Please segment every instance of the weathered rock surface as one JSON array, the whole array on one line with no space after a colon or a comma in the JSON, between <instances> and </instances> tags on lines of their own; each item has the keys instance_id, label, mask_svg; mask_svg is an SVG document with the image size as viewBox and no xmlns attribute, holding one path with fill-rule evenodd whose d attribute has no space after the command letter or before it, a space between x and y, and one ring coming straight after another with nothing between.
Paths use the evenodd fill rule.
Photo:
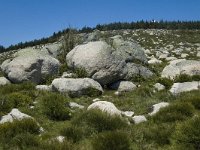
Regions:
<instances>
[{"instance_id":1,"label":"weathered rock surface","mask_svg":"<svg viewBox=\"0 0 200 150\"><path fill-rule=\"evenodd\" d=\"M0 77L0 86L10 84L10 81L6 78L4 77Z\"/></svg>"},{"instance_id":2,"label":"weathered rock surface","mask_svg":"<svg viewBox=\"0 0 200 150\"><path fill-rule=\"evenodd\" d=\"M103 90L100 84L92 79L88 78L79 78L75 79L71 78L57 78L53 80L51 86L52 84L52 90L55 91L59 91L57 92L68 94L70 96L74 97L78 97L84 95L88 95L92 94L99 95L103 93Z\"/></svg>"},{"instance_id":3,"label":"weathered rock surface","mask_svg":"<svg viewBox=\"0 0 200 150\"><path fill-rule=\"evenodd\" d=\"M88 76L97 81L101 84L104 85L112 83L121 79L124 79L128 73L130 69L137 69L135 72L134 70L134 76L137 72L138 75L138 67L139 68L143 67L132 63L135 61L139 61L143 63L147 63L147 59L144 53L144 50L137 44L129 41L125 41L120 37L122 36L116 36L111 38L110 39L111 45L103 41L100 41L90 42L86 44L76 46L74 49L67 54L66 59L68 66L72 68L82 68L86 70L88 74ZM134 67L127 67L127 63L134 64Z\"/></svg>"},{"instance_id":4,"label":"weathered rock surface","mask_svg":"<svg viewBox=\"0 0 200 150\"><path fill-rule=\"evenodd\" d=\"M186 74L191 76L194 75L200 75L200 61L191 60L179 59L177 60L171 61L169 65L165 67L163 71L162 70L162 75L160 76L165 77L172 79L173 79L177 76L181 74Z\"/></svg>"},{"instance_id":5,"label":"weathered rock surface","mask_svg":"<svg viewBox=\"0 0 200 150\"><path fill-rule=\"evenodd\" d=\"M12 111L8 114L4 116L1 117L0 124L2 124L8 122L13 122L15 120L21 120L27 118L32 118L32 117L26 114L22 113L17 109L12 109Z\"/></svg>"},{"instance_id":6,"label":"weathered rock surface","mask_svg":"<svg viewBox=\"0 0 200 150\"><path fill-rule=\"evenodd\" d=\"M70 102L69 104L70 108L76 108L83 109L85 107L82 105L80 105L74 102Z\"/></svg>"},{"instance_id":7,"label":"weathered rock surface","mask_svg":"<svg viewBox=\"0 0 200 150\"><path fill-rule=\"evenodd\" d=\"M115 105L113 103L106 101L98 101L93 103L86 109L88 110L95 109L102 110L100 111L105 112L109 114L110 115L116 115L121 116L121 111L117 109Z\"/></svg>"},{"instance_id":8,"label":"weathered rock surface","mask_svg":"<svg viewBox=\"0 0 200 150\"><path fill-rule=\"evenodd\" d=\"M12 59L9 59L4 61L1 66L2 71L3 71L11 82L16 83L20 83L24 81L31 81L37 83L41 82L42 76L51 75L52 75L58 72L59 66L60 64L58 60L47 54L39 50L31 48L27 48L19 51L13 56L16 56Z\"/></svg>"},{"instance_id":9,"label":"weathered rock surface","mask_svg":"<svg viewBox=\"0 0 200 150\"><path fill-rule=\"evenodd\" d=\"M150 116L154 115L159 112L160 109L168 106L170 104L166 102L161 102L152 106L153 111L150 113L149 114Z\"/></svg>"},{"instance_id":10,"label":"weathered rock surface","mask_svg":"<svg viewBox=\"0 0 200 150\"><path fill-rule=\"evenodd\" d=\"M135 88L136 90L136 85L129 81L119 81L117 82L116 82L110 85L109 88L115 90L119 91L120 92L129 92L134 90Z\"/></svg>"},{"instance_id":11,"label":"weathered rock surface","mask_svg":"<svg viewBox=\"0 0 200 150\"><path fill-rule=\"evenodd\" d=\"M192 81L194 82L190 82L178 83L174 83L171 89L170 88L170 92L174 94L178 94L182 92L193 91L191 90L196 90L200 89L200 81Z\"/></svg>"}]
</instances>

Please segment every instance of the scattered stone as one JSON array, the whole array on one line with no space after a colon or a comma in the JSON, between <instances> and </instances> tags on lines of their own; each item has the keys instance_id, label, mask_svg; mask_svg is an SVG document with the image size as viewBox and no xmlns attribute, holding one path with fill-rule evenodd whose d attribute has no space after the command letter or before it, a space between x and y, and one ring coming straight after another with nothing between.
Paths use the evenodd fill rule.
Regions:
<instances>
[{"instance_id":1,"label":"scattered stone","mask_svg":"<svg viewBox=\"0 0 200 150\"><path fill-rule=\"evenodd\" d=\"M181 58L185 58L189 56L189 54L183 53L181 54Z\"/></svg>"},{"instance_id":2,"label":"scattered stone","mask_svg":"<svg viewBox=\"0 0 200 150\"><path fill-rule=\"evenodd\" d=\"M98 109L102 111L103 112L105 112L111 115L114 115L121 116L121 111L117 109L115 105L113 103L106 101L98 101L93 103L88 107L87 111L88 110L94 109Z\"/></svg>"},{"instance_id":3,"label":"scattered stone","mask_svg":"<svg viewBox=\"0 0 200 150\"><path fill-rule=\"evenodd\" d=\"M74 73L63 72L62 78L72 78L76 75Z\"/></svg>"},{"instance_id":4,"label":"scattered stone","mask_svg":"<svg viewBox=\"0 0 200 150\"><path fill-rule=\"evenodd\" d=\"M79 78L75 79L71 78L57 78L52 81L52 89L53 91L57 91L61 93L64 93L72 97L79 97L83 95L99 95L103 93L103 90L100 84L92 79L88 78Z\"/></svg>"},{"instance_id":5,"label":"scattered stone","mask_svg":"<svg viewBox=\"0 0 200 150\"><path fill-rule=\"evenodd\" d=\"M132 117L133 120L135 124L139 124L140 123L148 121L147 120L145 116L143 115L138 115L140 116L136 116Z\"/></svg>"},{"instance_id":6,"label":"scattered stone","mask_svg":"<svg viewBox=\"0 0 200 150\"><path fill-rule=\"evenodd\" d=\"M134 90L135 88L136 90L136 85L129 81L119 81L117 82L116 82L110 85L109 88L113 90L116 90L120 92L129 92Z\"/></svg>"},{"instance_id":7,"label":"scattered stone","mask_svg":"<svg viewBox=\"0 0 200 150\"><path fill-rule=\"evenodd\" d=\"M7 84L11 84L9 80L8 79L4 77L0 77L0 86L7 85Z\"/></svg>"},{"instance_id":8,"label":"scattered stone","mask_svg":"<svg viewBox=\"0 0 200 150\"><path fill-rule=\"evenodd\" d=\"M154 58L150 60L149 59L148 64L158 64L162 63L162 61L155 58Z\"/></svg>"},{"instance_id":9,"label":"scattered stone","mask_svg":"<svg viewBox=\"0 0 200 150\"><path fill-rule=\"evenodd\" d=\"M57 136L56 139L58 142L63 143L65 139L65 137L63 136Z\"/></svg>"},{"instance_id":10,"label":"scattered stone","mask_svg":"<svg viewBox=\"0 0 200 150\"><path fill-rule=\"evenodd\" d=\"M18 109L12 109L10 113L6 115L1 117L0 124L2 124L8 122L13 122L15 120L21 120L27 118L32 118L32 117L19 111Z\"/></svg>"},{"instance_id":11,"label":"scattered stone","mask_svg":"<svg viewBox=\"0 0 200 150\"><path fill-rule=\"evenodd\" d=\"M171 89L170 88L170 92L174 94L178 94L182 92L186 92L194 90L196 90L200 89L200 81L192 81L194 82L190 82L178 83L174 83Z\"/></svg>"},{"instance_id":12,"label":"scattered stone","mask_svg":"<svg viewBox=\"0 0 200 150\"><path fill-rule=\"evenodd\" d=\"M82 105L80 105L74 102L70 102L69 105L71 108L76 108L83 109L85 107Z\"/></svg>"},{"instance_id":13,"label":"scattered stone","mask_svg":"<svg viewBox=\"0 0 200 150\"><path fill-rule=\"evenodd\" d=\"M153 111L150 113L149 114L150 116L154 115L158 112L159 112L160 109L168 106L170 104L166 102L162 102L157 104L156 104L152 106Z\"/></svg>"},{"instance_id":14,"label":"scattered stone","mask_svg":"<svg viewBox=\"0 0 200 150\"><path fill-rule=\"evenodd\" d=\"M156 83L154 86L154 88L158 91L160 91L165 89L165 86L159 83Z\"/></svg>"}]
</instances>

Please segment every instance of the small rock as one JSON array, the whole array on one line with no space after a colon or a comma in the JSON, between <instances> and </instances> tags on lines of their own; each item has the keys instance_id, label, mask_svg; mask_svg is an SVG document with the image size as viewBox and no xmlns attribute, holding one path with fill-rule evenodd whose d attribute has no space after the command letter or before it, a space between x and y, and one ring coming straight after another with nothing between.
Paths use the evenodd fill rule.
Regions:
<instances>
[{"instance_id":1,"label":"small rock","mask_svg":"<svg viewBox=\"0 0 200 150\"><path fill-rule=\"evenodd\" d=\"M158 64L162 63L162 61L155 58L154 58L150 60L149 59L148 64Z\"/></svg>"},{"instance_id":2,"label":"small rock","mask_svg":"<svg viewBox=\"0 0 200 150\"><path fill-rule=\"evenodd\" d=\"M13 122L13 120L21 120L27 118L32 118L32 117L26 114L22 113L17 109L13 108L15 109L12 109L10 113L6 115L1 117L0 124L2 124L8 122Z\"/></svg>"},{"instance_id":3,"label":"small rock","mask_svg":"<svg viewBox=\"0 0 200 150\"><path fill-rule=\"evenodd\" d=\"M64 136L57 136L56 139L58 142L63 143L65 138Z\"/></svg>"},{"instance_id":4,"label":"small rock","mask_svg":"<svg viewBox=\"0 0 200 150\"><path fill-rule=\"evenodd\" d=\"M71 108L76 108L83 109L85 107L74 102L70 102L69 105Z\"/></svg>"},{"instance_id":5,"label":"small rock","mask_svg":"<svg viewBox=\"0 0 200 150\"><path fill-rule=\"evenodd\" d=\"M157 113L157 111L158 113L160 109L168 106L170 104L166 102L163 102L156 104L152 106L153 110L151 113L148 114L151 116Z\"/></svg>"},{"instance_id":6,"label":"small rock","mask_svg":"<svg viewBox=\"0 0 200 150\"><path fill-rule=\"evenodd\" d=\"M72 74L74 73L63 72L62 78L71 78L76 75Z\"/></svg>"},{"instance_id":7,"label":"small rock","mask_svg":"<svg viewBox=\"0 0 200 150\"><path fill-rule=\"evenodd\" d=\"M181 58L185 58L189 56L188 54L184 53L182 53L181 56Z\"/></svg>"},{"instance_id":8,"label":"small rock","mask_svg":"<svg viewBox=\"0 0 200 150\"><path fill-rule=\"evenodd\" d=\"M103 112L105 112L111 115L114 115L121 116L121 111L117 109L115 105L113 103L106 101L98 101L93 103L86 109L89 110L94 109L98 109L102 111Z\"/></svg>"},{"instance_id":9,"label":"small rock","mask_svg":"<svg viewBox=\"0 0 200 150\"><path fill-rule=\"evenodd\" d=\"M128 92L133 91L136 87L136 85L129 81L120 81L116 82L110 85L109 88L114 90L118 90L120 92Z\"/></svg>"},{"instance_id":10,"label":"small rock","mask_svg":"<svg viewBox=\"0 0 200 150\"><path fill-rule=\"evenodd\" d=\"M139 124L140 123L148 121L147 120L145 116L143 115L140 115L132 117L133 120L135 124Z\"/></svg>"},{"instance_id":11,"label":"small rock","mask_svg":"<svg viewBox=\"0 0 200 150\"><path fill-rule=\"evenodd\" d=\"M0 77L0 86L7 85L7 84L11 84L9 80L8 79L4 77Z\"/></svg>"},{"instance_id":12,"label":"small rock","mask_svg":"<svg viewBox=\"0 0 200 150\"><path fill-rule=\"evenodd\" d=\"M165 89L165 86L159 83L156 83L154 86L154 88L158 91L160 91Z\"/></svg>"}]
</instances>

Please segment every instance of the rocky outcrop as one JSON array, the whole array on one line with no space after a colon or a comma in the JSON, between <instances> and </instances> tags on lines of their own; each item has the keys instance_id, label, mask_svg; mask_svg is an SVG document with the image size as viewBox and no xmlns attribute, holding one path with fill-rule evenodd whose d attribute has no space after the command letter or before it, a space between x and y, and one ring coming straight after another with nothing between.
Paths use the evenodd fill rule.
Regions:
<instances>
[{"instance_id":1,"label":"rocky outcrop","mask_svg":"<svg viewBox=\"0 0 200 150\"><path fill-rule=\"evenodd\" d=\"M181 74L186 74L191 76L194 75L200 75L200 61L191 60L179 59L177 60L171 61L169 65L165 67L163 71L162 70L162 75L160 76L165 77L172 79L173 79L177 76Z\"/></svg>"},{"instance_id":2,"label":"rocky outcrop","mask_svg":"<svg viewBox=\"0 0 200 150\"><path fill-rule=\"evenodd\" d=\"M147 63L147 59L144 53L144 50L137 44L133 42L128 41L124 41L121 37L122 36L117 36L110 38L110 42L107 43L103 41L100 41L90 42L86 44L76 46L76 47L67 54L66 59L67 63L69 67L74 69L78 68L82 68L85 69L88 74L88 76L97 81L101 84L104 85L112 83L118 81L118 80L126 78L127 74L132 75L137 75L141 72L137 70L142 70L144 74L140 74L143 75L145 74L143 67L141 64L143 63ZM142 62L138 65L133 62ZM130 68L131 70L136 69L135 71L130 72ZM129 63L131 65L126 65Z\"/></svg>"},{"instance_id":3,"label":"rocky outcrop","mask_svg":"<svg viewBox=\"0 0 200 150\"><path fill-rule=\"evenodd\" d=\"M54 91L58 91L58 92L66 94L72 97L79 97L83 95L99 95L103 93L103 90L100 84L92 79L88 78L79 78L75 79L71 78L57 78L53 80L51 86L52 84L52 90Z\"/></svg>"},{"instance_id":4,"label":"rocky outcrop","mask_svg":"<svg viewBox=\"0 0 200 150\"><path fill-rule=\"evenodd\" d=\"M174 94L178 94L182 92L186 92L194 90L196 90L200 89L200 81L194 81L192 82L177 83L174 83L170 90L170 92Z\"/></svg>"},{"instance_id":5,"label":"rocky outcrop","mask_svg":"<svg viewBox=\"0 0 200 150\"><path fill-rule=\"evenodd\" d=\"M24 81L31 81L39 84L43 76L56 74L58 72L59 66L60 64L58 60L47 54L39 50L31 48L27 48L27 49L20 50L20 51L14 54L14 57L15 58L6 60L2 63L1 68L2 70L10 81L14 83L20 83Z\"/></svg>"},{"instance_id":6,"label":"rocky outcrop","mask_svg":"<svg viewBox=\"0 0 200 150\"><path fill-rule=\"evenodd\" d=\"M110 115L114 115L121 116L121 111L117 109L115 105L113 103L106 101L99 101L95 102L88 107L87 110L96 109L100 110L100 111L108 113Z\"/></svg>"}]
</instances>

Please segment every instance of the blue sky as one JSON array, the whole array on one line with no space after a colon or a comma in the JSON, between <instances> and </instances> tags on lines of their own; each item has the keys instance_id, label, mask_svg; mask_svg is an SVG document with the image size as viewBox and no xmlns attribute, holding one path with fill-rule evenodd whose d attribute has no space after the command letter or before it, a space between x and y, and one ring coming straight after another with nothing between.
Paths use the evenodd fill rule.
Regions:
<instances>
[{"instance_id":1,"label":"blue sky","mask_svg":"<svg viewBox=\"0 0 200 150\"><path fill-rule=\"evenodd\" d=\"M84 26L90 26L92 27L99 24L122 21L121 22L129 21L127 22L142 20L149 20L153 19L160 20L200 20L200 0L0 0L0 45L8 46L11 44L15 44L22 41L22 42L40 38L50 36L54 32L56 32L70 26L73 27L80 28Z\"/></svg>"}]
</instances>

